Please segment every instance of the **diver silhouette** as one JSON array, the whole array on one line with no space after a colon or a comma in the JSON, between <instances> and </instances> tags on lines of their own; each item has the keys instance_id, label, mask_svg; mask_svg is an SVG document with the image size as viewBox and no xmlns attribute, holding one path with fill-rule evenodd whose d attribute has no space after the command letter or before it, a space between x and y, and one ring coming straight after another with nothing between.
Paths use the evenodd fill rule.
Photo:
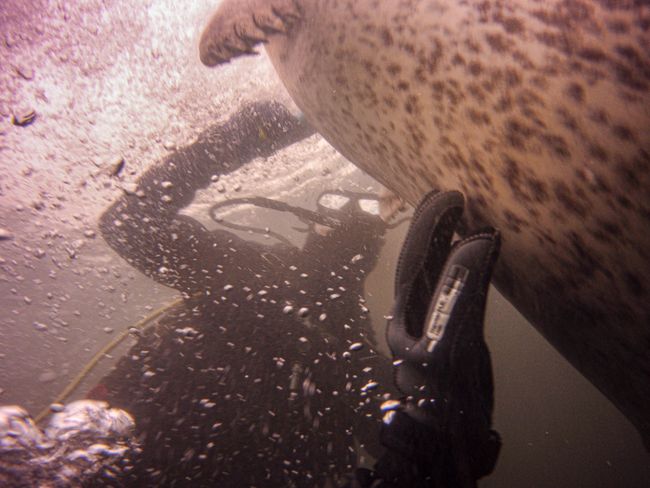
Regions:
<instances>
[{"instance_id":1,"label":"diver silhouette","mask_svg":"<svg viewBox=\"0 0 650 488\"><path fill-rule=\"evenodd\" d=\"M209 231L194 219L178 214L193 198L195 191L210 184L212 175L232 171L255 157L269 155L281 147L311 134L312 130L278 104L250 104L226 122L208 131L195 143L170 155L139 178L136 193L123 195L101 216L100 227L106 242L134 267L161 283L179 290L186 299L163 318L156 327L146 330L131 351L101 383L101 397L134 415L143 450L135 471L124 480L127 485L256 486L315 486L355 465L355 443L362 443L372 453L378 426L376 415L382 392L391 385L390 363L373 350L374 339L363 300L364 277L373 267L387 227L379 216L362 210L359 202L372 196L349 193L338 195L348 202L338 209L307 214L294 208L299 218L310 221L310 230L302 249L282 243L265 245L240 238L226 229ZM349 351L352 344L363 344L361 351ZM373 381L382 386L373 390Z\"/></svg>"},{"instance_id":2,"label":"diver silhouette","mask_svg":"<svg viewBox=\"0 0 650 488\"><path fill-rule=\"evenodd\" d=\"M285 244L265 245L245 240L224 229L210 231L194 219L178 213L193 200L196 190L209 186L212 175L232 172L257 156L266 156L313 133L312 129L277 103L257 103L246 106L224 123L208 130L193 144L171 154L139 178L136 191L121 196L100 218L100 228L107 243L134 267L159 283L178 289L185 299L145 332L92 393L133 415L143 450L134 469L120 480L126 486L331 486L332 482L349 486L469 486L492 469L498 454L498 436L490 430L492 407L491 364L482 333L483 314L492 266L498 252L498 233L488 229L451 246L450 241L463 209L461 194L429 195L416 211L397 271L395 311L388 327L388 339L396 366L375 351L375 342L363 298L363 282L375 263L387 226L379 216L363 210L358 202L369 195L345 194L347 203L335 210L301 216L310 223L310 232L302 249ZM358 465L359 446L378 461L373 470L358 468L352 480L347 475ZM388 411L382 424L377 415L381 403ZM386 407L385 399L402 398Z\"/></svg>"}]
</instances>

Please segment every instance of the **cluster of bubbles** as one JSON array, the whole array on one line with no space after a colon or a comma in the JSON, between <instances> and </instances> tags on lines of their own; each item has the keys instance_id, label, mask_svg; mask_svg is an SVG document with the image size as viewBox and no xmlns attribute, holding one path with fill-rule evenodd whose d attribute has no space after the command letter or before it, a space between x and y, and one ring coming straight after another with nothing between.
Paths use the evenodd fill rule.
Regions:
<instances>
[{"instance_id":1,"label":"cluster of bubbles","mask_svg":"<svg viewBox=\"0 0 650 488\"><path fill-rule=\"evenodd\" d=\"M108 484L132 469L132 458L140 451L133 435L135 424L133 418L125 411L110 407L105 402L89 400L79 400L64 406L53 407L59 412L54 413L45 429L41 431L27 411L18 406L0 406L0 485L9 487L18 486L41 486L50 488L82 486L89 482L104 480Z\"/></svg>"}]
</instances>

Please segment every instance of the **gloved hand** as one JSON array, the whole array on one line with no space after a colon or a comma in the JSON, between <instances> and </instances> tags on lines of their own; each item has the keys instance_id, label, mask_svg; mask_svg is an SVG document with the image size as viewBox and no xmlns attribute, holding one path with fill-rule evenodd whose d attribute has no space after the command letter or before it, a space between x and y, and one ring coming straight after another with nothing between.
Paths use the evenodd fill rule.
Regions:
<instances>
[{"instance_id":1,"label":"gloved hand","mask_svg":"<svg viewBox=\"0 0 650 488\"><path fill-rule=\"evenodd\" d=\"M498 232L492 229L481 231L452 244L452 237L463 211L464 199L459 192L428 193L416 210L399 259L395 285L395 306L387 330L387 340L395 361L395 384L404 396L398 409L389 412L385 418L386 423L396 420L394 427L386 426L382 435L384 443L409 455L419 455L415 452L435 445L438 452L433 458L431 452L419 459L434 459L439 468L447 472L442 478L449 486L474 486L475 480L492 471L501 445L498 434L490 429L493 406L493 384L491 363L483 332L484 309L492 271L498 255L500 241ZM413 432L418 439L404 442L404 431Z\"/></svg>"}]
</instances>

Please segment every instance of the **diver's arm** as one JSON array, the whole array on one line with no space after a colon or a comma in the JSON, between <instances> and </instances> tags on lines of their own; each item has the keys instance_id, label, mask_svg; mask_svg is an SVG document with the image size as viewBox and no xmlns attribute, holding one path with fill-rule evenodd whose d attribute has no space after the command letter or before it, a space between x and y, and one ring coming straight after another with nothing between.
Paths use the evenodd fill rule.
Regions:
<instances>
[{"instance_id":1,"label":"diver's arm","mask_svg":"<svg viewBox=\"0 0 650 488\"><path fill-rule=\"evenodd\" d=\"M246 106L224 123L204 132L195 143L174 152L146 172L138 181L136 192L123 194L100 218L100 227L103 237L112 248L137 269L161 283L185 291L194 291L206 277L201 275L224 259L232 258L231 253L223 250L234 247L232 241L240 241L236 236L226 231L210 232L198 222L188 217L179 215L179 211L191 202L197 190L209 186L212 175L232 172L256 157L266 156L312 134L313 130L305 122L293 117L282 104L271 102L258 102ZM248 257L254 261L246 264L253 266L260 253L251 252Z\"/></svg>"}]
</instances>

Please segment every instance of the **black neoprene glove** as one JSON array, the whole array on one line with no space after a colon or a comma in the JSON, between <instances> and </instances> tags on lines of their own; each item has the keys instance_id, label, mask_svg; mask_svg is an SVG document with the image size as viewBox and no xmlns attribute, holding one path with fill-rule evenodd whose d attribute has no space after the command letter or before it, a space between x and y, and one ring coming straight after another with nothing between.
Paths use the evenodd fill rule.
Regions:
<instances>
[{"instance_id":1,"label":"black neoprene glove","mask_svg":"<svg viewBox=\"0 0 650 488\"><path fill-rule=\"evenodd\" d=\"M394 313L388 324L387 339L395 361L395 383L403 395L399 406L387 413L381 441L412 463L410 470L430 481L420 486L474 487L477 479L491 472L496 462L500 446L498 434L491 429L493 405L493 384L491 362L483 332L484 311L492 271L498 255L500 241L498 232L492 229L480 231L452 244L454 232L463 212L464 198L459 192L428 193L417 208L400 256L396 276ZM380 461L377 467L379 476L390 478L391 466ZM392 477L396 486L401 486L398 478Z\"/></svg>"}]
</instances>

